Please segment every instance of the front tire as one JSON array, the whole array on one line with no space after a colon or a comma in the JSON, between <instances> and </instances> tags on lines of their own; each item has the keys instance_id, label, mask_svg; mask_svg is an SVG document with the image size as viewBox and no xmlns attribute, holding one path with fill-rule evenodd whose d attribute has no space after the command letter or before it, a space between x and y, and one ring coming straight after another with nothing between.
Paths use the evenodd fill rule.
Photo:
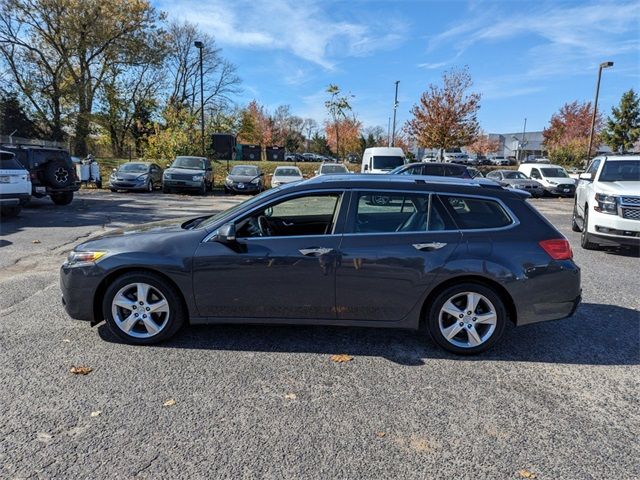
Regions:
<instances>
[{"instance_id":1,"label":"front tire","mask_svg":"<svg viewBox=\"0 0 640 480\"><path fill-rule=\"evenodd\" d=\"M436 343L446 350L461 355L472 355L486 351L498 341L503 333L508 316L503 300L493 289L484 285L475 283L465 283L447 288L440 293L432 303L427 313L426 324L428 331Z\"/></svg>"},{"instance_id":2,"label":"front tire","mask_svg":"<svg viewBox=\"0 0 640 480\"><path fill-rule=\"evenodd\" d=\"M149 180L147 187L147 193L152 193L154 189L154 185L152 180Z\"/></svg>"},{"instance_id":3,"label":"front tire","mask_svg":"<svg viewBox=\"0 0 640 480\"><path fill-rule=\"evenodd\" d=\"M572 217L572 231L575 232L581 232L581 229L577 222L577 203L574 202L574 205Z\"/></svg>"},{"instance_id":4,"label":"front tire","mask_svg":"<svg viewBox=\"0 0 640 480\"><path fill-rule=\"evenodd\" d=\"M148 272L130 272L119 277L111 283L104 296L102 304L103 317L112 333L127 343L134 344L152 344L164 341L171 337L178 331L185 321L187 316L180 294L168 281L156 274Z\"/></svg>"},{"instance_id":5,"label":"front tire","mask_svg":"<svg viewBox=\"0 0 640 480\"><path fill-rule=\"evenodd\" d=\"M581 245L583 249L590 250L596 250L600 247L598 244L591 242L591 236L588 231L588 206L585 205L583 226L582 230L581 239Z\"/></svg>"}]
</instances>

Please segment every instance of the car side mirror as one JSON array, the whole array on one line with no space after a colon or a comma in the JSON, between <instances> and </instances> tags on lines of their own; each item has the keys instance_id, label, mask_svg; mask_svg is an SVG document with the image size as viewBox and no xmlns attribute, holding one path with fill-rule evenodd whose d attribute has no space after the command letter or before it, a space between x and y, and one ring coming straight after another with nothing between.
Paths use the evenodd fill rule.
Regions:
<instances>
[{"instance_id":1,"label":"car side mirror","mask_svg":"<svg viewBox=\"0 0 640 480\"><path fill-rule=\"evenodd\" d=\"M582 173L579 175L579 179L582 180L592 181L593 179L593 174L591 173Z\"/></svg>"},{"instance_id":2,"label":"car side mirror","mask_svg":"<svg viewBox=\"0 0 640 480\"><path fill-rule=\"evenodd\" d=\"M165 166L166 168L170 168L170 164L168 162Z\"/></svg>"},{"instance_id":3,"label":"car side mirror","mask_svg":"<svg viewBox=\"0 0 640 480\"><path fill-rule=\"evenodd\" d=\"M231 223L228 223L221 226L218 230L216 237L215 235L215 240L221 243L234 243L236 240L236 233L235 224Z\"/></svg>"},{"instance_id":4,"label":"car side mirror","mask_svg":"<svg viewBox=\"0 0 640 480\"><path fill-rule=\"evenodd\" d=\"M117 172L117 169L115 168L114 167L112 171L114 172Z\"/></svg>"}]
</instances>

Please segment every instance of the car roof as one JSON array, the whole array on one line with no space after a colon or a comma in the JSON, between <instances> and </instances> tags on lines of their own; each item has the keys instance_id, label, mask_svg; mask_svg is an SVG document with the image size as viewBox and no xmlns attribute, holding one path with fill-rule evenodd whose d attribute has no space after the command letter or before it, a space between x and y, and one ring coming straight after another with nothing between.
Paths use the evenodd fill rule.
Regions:
<instances>
[{"instance_id":1,"label":"car roof","mask_svg":"<svg viewBox=\"0 0 640 480\"><path fill-rule=\"evenodd\" d=\"M422 185L436 187L446 186L451 187L467 187L474 188L487 187L494 188L498 185L493 181L482 178L469 179L453 177L418 175L404 176L398 175L376 174L340 174L328 176L316 176L297 185L315 185L330 188L379 188L383 189L396 188L405 188L417 185Z\"/></svg>"},{"instance_id":2,"label":"car roof","mask_svg":"<svg viewBox=\"0 0 640 480\"><path fill-rule=\"evenodd\" d=\"M469 168L464 165L456 164L458 163L442 162L415 162L404 165L404 167L408 167L418 165L427 165L446 166L451 166L463 168Z\"/></svg>"},{"instance_id":3,"label":"car roof","mask_svg":"<svg viewBox=\"0 0 640 480\"><path fill-rule=\"evenodd\" d=\"M631 154L627 155L620 154L616 155L610 155L612 156L607 155L598 157L595 158L602 158L606 160L604 161L613 161L634 160L640 160L640 155L638 154Z\"/></svg>"},{"instance_id":4,"label":"car roof","mask_svg":"<svg viewBox=\"0 0 640 480\"><path fill-rule=\"evenodd\" d=\"M139 164L150 165L154 162L146 161L129 161L119 165L122 166L129 164Z\"/></svg>"}]
</instances>

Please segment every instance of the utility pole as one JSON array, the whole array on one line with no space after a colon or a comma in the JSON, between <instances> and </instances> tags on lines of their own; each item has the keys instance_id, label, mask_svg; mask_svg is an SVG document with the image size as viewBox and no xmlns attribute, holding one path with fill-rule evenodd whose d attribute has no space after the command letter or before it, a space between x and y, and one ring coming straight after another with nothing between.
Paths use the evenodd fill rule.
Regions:
<instances>
[{"instance_id":1,"label":"utility pole","mask_svg":"<svg viewBox=\"0 0 640 480\"><path fill-rule=\"evenodd\" d=\"M388 128L387 132L388 142L388 146L391 146L391 117L388 117Z\"/></svg>"},{"instance_id":2,"label":"utility pole","mask_svg":"<svg viewBox=\"0 0 640 480\"><path fill-rule=\"evenodd\" d=\"M526 127L527 119L525 116L524 122L522 138L522 140L520 143L520 148L518 152L518 156L517 160L520 164L521 160L521 152L526 144L525 143L525 139Z\"/></svg>"},{"instance_id":3,"label":"utility pole","mask_svg":"<svg viewBox=\"0 0 640 480\"><path fill-rule=\"evenodd\" d=\"M596 118L597 114L597 109L599 94L602 70L605 68L610 68L615 64L611 61L607 61L602 63L599 65L598 74L595 96L593 111L592 120L590 130L588 146L587 155L587 163L591 156L591 151Z\"/></svg>"},{"instance_id":4,"label":"utility pole","mask_svg":"<svg viewBox=\"0 0 640 480\"><path fill-rule=\"evenodd\" d=\"M205 136L204 105L203 82L203 50L204 44L200 41L196 41L194 44L195 47L199 49L199 58L200 80L201 117L201 129L202 151L202 156L206 158Z\"/></svg>"},{"instance_id":5,"label":"utility pole","mask_svg":"<svg viewBox=\"0 0 640 480\"><path fill-rule=\"evenodd\" d=\"M400 82L401 81L396 81L395 84L395 95L393 113L393 125L391 139L391 147L395 146L395 139L396 117L396 112L398 105L398 86Z\"/></svg>"}]
</instances>

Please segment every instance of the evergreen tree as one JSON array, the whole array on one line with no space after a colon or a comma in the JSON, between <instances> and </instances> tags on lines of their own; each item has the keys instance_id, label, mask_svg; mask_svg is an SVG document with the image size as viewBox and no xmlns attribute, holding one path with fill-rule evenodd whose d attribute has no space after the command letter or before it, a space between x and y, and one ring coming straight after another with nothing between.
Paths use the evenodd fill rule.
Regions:
<instances>
[{"instance_id":1,"label":"evergreen tree","mask_svg":"<svg viewBox=\"0 0 640 480\"><path fill-rule=\"evenodd\" d=\"M612 117L608 118L605 128L601 135L603 140L614 152L622 152L632 150L635 143L640 137L640 99L632 88L621 96L619 107L612 107Z\"/></svg>"},{"instance_id":2,"label":"evergreen tree","mask_svg":"<svg viewBox=\"0 0 640 480\"><path fill-rule=\"evenodd\" d=\"M35 124L28 116L24 110L20 101L15 93L5 93L0 96L0 135L11 135L12 133L17 137L32 138L37 136L37 129Z\"/></svg>"}]
</instances>

